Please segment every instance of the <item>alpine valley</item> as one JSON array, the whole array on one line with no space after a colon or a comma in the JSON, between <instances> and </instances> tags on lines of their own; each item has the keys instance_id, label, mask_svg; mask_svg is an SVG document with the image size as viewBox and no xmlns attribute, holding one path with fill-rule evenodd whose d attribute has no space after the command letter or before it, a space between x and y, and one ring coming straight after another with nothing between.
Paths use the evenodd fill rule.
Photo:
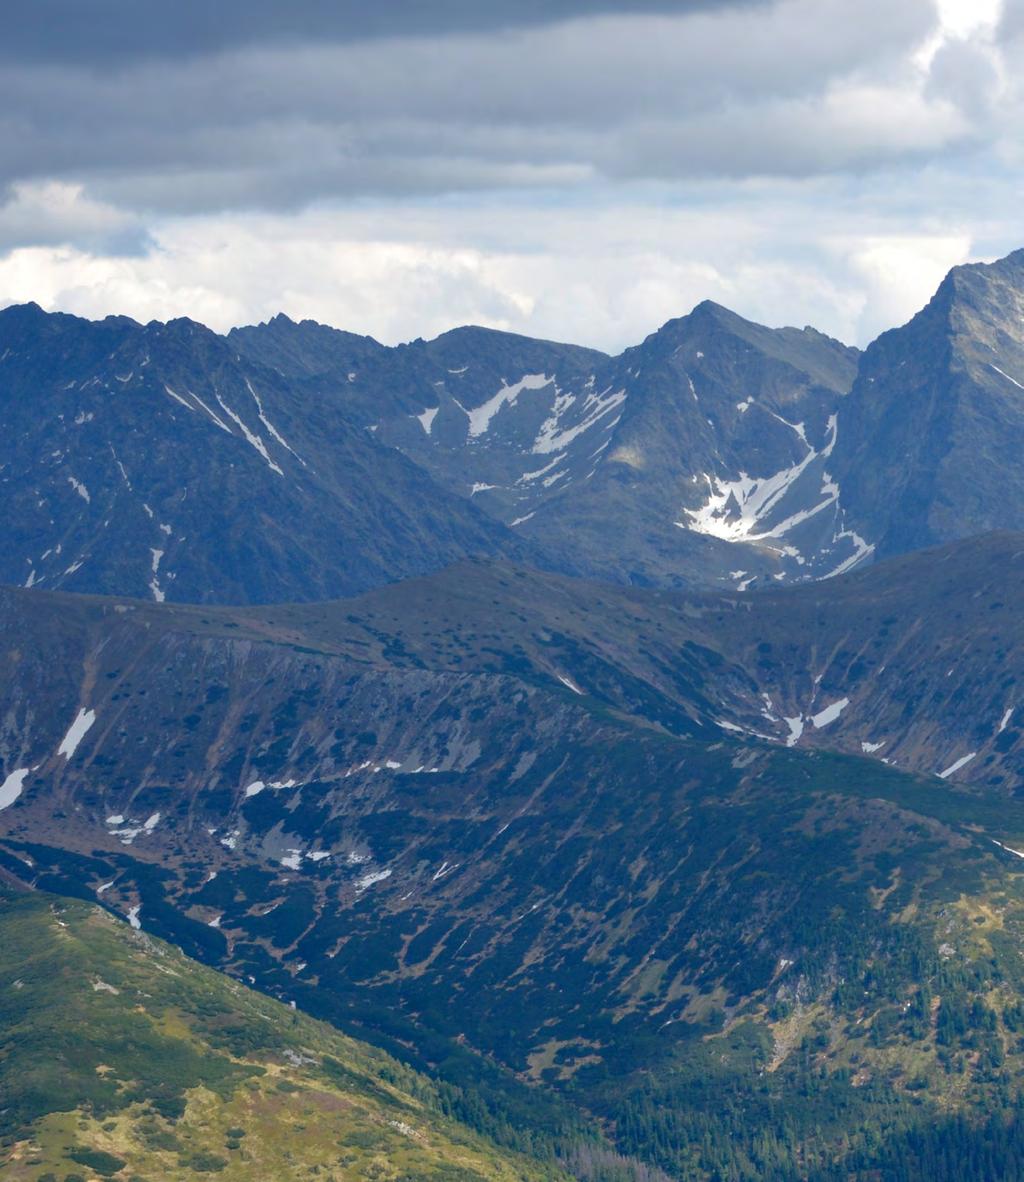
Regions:
<instances>
[{"instance_id":1,"label":"alpine valley","mask_svg":"<svg viewBox=\"0 0 1024 1182\"><path fill-rule=\"evenodd\" d=\"M27 1182L200 1178L471 1182L975 1182L1024 1176L1024 266L1024 253L954 269L925 310L860 353L810 328L767 329L707 302L619 356L472 327L397 347L287 316L221 336L193 322L88 321L26 305L0 311L0 1178Z\"/></svg>"}]
</instances>

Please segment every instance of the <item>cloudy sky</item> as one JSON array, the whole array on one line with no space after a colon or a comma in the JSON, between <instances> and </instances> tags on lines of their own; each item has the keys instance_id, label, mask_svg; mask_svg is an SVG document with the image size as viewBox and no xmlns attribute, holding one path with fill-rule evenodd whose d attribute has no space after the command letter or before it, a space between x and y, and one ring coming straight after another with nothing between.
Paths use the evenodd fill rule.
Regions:
<instances>
[{"instance_id":1,"label":"cloudy sky","mask_svg":"<svg viewBox=\"0 0 1024 1182\"><path fill-rule=\"evenodd\" d=\"M143 4L135 0L21 0L7 10L0 50L0 304L28 301L93 317L117 311L145 320L187 314L220 330L285 311L396 342L470 322L618 350L708 297L767 324L809 323L858 344L914 314L950 265L1024 247L1024 0L438 0L230 0Z\"/></svg>"}]
</instances>

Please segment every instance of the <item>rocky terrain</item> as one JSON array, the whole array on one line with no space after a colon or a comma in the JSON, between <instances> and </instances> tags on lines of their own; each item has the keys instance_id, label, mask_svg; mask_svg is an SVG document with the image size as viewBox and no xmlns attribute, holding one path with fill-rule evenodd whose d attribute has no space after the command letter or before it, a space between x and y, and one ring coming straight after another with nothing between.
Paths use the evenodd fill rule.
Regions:
<instances>
[{"instance_id":1,"label":"rocky terrain","mask_svg":"<svg viewBox=\"0 0 1024 1182\"><path fill-rule=\"evenodd\" d=\"M1000 528L1019 528L1024 500L1024 478L1017 460L1024 421L1024 251L1018 251L997 263L959 266L948 275L927 307L904 327L884 334L865 352L855 386L846 404L834 465L849 510L880 555L899 553Z\"/></svg>"},{"instance_id":2,"label":"rocky terrain","mask_svg":"<svg viewBox=\"0 0 1024 1182\"><path fill-rule=\"evenodd\" d=\"M911 324L882 335L863 355L811 329L767 329L707 302L619 356L472 327L389 349L366 337L284 317L219 336L190 321L143 325L117 316L95 323L26 306L0 312L0 415L8 450L0 449L0 506L10 522L0 576L18 585L195 602L315 601L366 590L472 557L501 557L564 574L638 586L745 588L826 578L895 554L996 529L1024 529L1024 501L1016 460L1022 435L1024 251L996 264L957 267Z\"/></svg>"},{"instance_id":3,"label":"rocky terrain","mask_svg":"<svg viewBox=\"0 0 1024 1182\"><path fill-rule=\"evenodd\" d=\"M0 577L13 584L191 602L260 602L335 597L440 567L468 554L525 555L525 549L511 533L463 499L440 490L417 466L268 370L241 363L222 337L188 320L142 326L121 317L93 323L28 307L0 312L0 415L5 443L0 451L0 508L6 524Z\"/></svg>"},{"instance_id":4,"label":"rocky terrain","mask_svg":"<svg viewBox=\"0 0 1024 1182\"><path fill-rule=\"evenodd\" d=\"M811 330L768 330L707 302L615 359L586 350L476 329L460 329L436 339L353 359L351 335L282 319L230 334L247 356L294 378L303 377L326 398L337 398L376 438L404 452L447 489L465 497L539 545L546 566L566 572L641 584L752 583L758 575L828 574L861 554L864 546L844 530L826 468L835 440L835 415L856 374L857 352ZM749 569L737 573L734 543L738 543ZM302 371L291 358L304 358Z\"/></svg>"}]
</instances>

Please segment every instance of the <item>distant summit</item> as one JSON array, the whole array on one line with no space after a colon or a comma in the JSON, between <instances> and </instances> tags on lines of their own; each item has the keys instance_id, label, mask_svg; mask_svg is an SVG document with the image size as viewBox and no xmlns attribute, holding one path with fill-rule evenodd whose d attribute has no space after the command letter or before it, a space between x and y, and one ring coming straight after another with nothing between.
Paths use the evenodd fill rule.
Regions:
<instances>
[{"instance_id":1,"label":"distant summit","mask_svg":"<svg viewBox=\"0 0 1024 1182\"><path fill-rule=\"evenodd\" d=\"M187 318L143 326L124 316L93 322L23 304L0 312L0 509L8 522L0 578L12 583L208 602L307 600L353 593L471 556L506 557L563 573L643 586L748 588L829 577L885 556L1024 522L1024 249L996 263L956 267L913 321L883 335L863 354L811 328L766 328L708 300L618 356L471 325L391 349L372 339L285 315L220 336Z\"/></svg>"},{"instance_id":2,"label":"distant summit","mask_svg":"<svg viewBox=\"0 0 1024 1182\"><path fill-rule=\"evenodd\" d=\"M843 410L835 467L847 507L881 555L898 553L999 528L1020 528L1024 523L1024 468L1019 461L1024 445L1024 253L1023 249L994 264L965 265L952 269L929 304L907 326L885 333L865 352L853 391Z\"/></svg>"}]
</instances>

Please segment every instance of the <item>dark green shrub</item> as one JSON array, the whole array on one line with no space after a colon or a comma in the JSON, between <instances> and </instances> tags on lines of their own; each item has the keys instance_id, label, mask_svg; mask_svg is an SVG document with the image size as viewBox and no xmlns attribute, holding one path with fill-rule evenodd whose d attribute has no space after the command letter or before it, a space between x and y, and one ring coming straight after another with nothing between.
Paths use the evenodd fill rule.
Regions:
<instances>
[{"instance_id":1,"label":"dark green shrub","mask_svg":"<svg viewBox=\"0 0 1024 1182\"><path fill-rule=\"evenodd\" d=\"M119 1172L126 1164L125 1160L101 1150L92 1149L87 1147L75 1147L68 1152L68 1156L75 1162L91 1169L102 1176L109 1177Z\"/></svg>"}]
</instances>

